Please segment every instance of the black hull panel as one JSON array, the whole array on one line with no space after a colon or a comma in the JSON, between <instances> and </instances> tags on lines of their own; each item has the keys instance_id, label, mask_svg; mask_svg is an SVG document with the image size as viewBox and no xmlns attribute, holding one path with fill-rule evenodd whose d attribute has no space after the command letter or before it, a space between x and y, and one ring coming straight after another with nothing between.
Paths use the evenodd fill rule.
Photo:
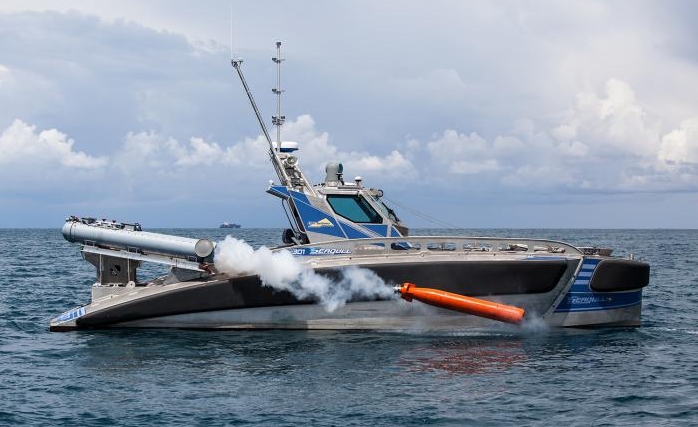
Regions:
<instances>
[{"instance_id":1,"label":"black hull panel","mask_svg":"<svg viewBox=\"0 0 698 427\"><path fill-rule=\"evenodd\" d=\"M604 260L599 263L591 279L590 284L591 289L597 292L613 292L640 289L648 285L649 281L650 266L646 263L637 261L616 259Z\"/></svg>"},{"instance_id":2,"label":"black hull panel","mask_svg":"<svg viewBox=\"0 0 698 427\"><path fill-rule=\"evenodd\" d=\"M487 261L408 263L369 266L387 283L398 284L410 282L422 287L429 287L470 296L513 295L520 294L543 293L551 291L558 283L571 264L572 268L576 267L578 261L557 260L535 261Z\"/></svg>"}]
</instances>

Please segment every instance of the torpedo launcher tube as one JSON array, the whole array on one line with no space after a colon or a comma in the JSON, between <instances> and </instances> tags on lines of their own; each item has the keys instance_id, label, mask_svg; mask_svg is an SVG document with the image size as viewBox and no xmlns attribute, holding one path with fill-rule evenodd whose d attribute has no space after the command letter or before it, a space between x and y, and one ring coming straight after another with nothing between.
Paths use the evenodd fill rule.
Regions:
<instances>
[{"instance_id":1,"label":"torpedo launcher tube","mask_svg":"<svg viewBox=\"0 0 698 427\"><path fill-rule=\"evenodd\" d=\"M147 254L157 254L196 258L198 260L204 260L210 258L215 248L215 244L210 239L196 239L142 231L141 227L138 223L134 224L129 224L113 221L97 220L93 218L79 218L71 215L62 228L63 237L70 242L76 242L88 246L96 246L119 250L132 251Z\"/></svg>"},{"instance_id":2,"label":"torpedo launcher tube","mask_svg":"<svg viewBox=\"0 0 698 427\"><path fill-rule=\"evenodd\" d=\"M400 293L402 298L410 302L414 299L433 306L461 312L477 316L508 323L517 324L521 323L525 314L525 310L521 308L476 298L469 297L436 289L418 287L411 283L404 283L403 285L395 288L396 292Z\"/></svg>"}]
</instances>

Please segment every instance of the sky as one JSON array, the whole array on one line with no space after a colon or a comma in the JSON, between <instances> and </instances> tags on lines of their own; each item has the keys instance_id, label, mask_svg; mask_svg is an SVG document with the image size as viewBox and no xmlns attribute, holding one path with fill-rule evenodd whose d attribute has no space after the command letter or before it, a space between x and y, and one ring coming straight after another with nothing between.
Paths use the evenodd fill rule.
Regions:
<instances>
[{"instance_id":1,"label":"sky","mask_svg":"<svg viewBox=\"0 0 698 427\"><path fill-rule=\"evenodd\" d=\"M286 219L277 199L265 193L269 180L277 179L268 160L266 143L229 59L244 58L243 71L268 127L275 112L275 41L282 41L284 140L298 141L301 167L313 182L323 181L325 162L342 161L346 179L361 175L364 185L382 189L402 220L410 227L513 228L698 228L698 26L694 26L698 3L691 1L371 1L132 1L3 1L0 5L0 227L59 227L68 215L91 216L143 224L144 228L177 227L214 227L226 220L248 227L286 227Z\"/></svg>"}]
</instances>

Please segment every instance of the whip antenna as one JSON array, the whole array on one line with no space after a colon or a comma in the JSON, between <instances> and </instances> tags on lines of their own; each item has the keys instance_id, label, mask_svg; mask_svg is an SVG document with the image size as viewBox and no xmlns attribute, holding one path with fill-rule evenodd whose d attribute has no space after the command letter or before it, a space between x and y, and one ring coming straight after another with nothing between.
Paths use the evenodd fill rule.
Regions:
<instances>
[{"instance_id":1,"label":"whip antenna","mask_svg":"<svg viewBox=\"0 0 698 427\"><path fill-rule=\"evenodd\" d=\"M233 22L233 6L231 2L230 7L230 56L231 62L234 58L233 37L233 29L234 31Z\"/></svg>"}]
</instances>

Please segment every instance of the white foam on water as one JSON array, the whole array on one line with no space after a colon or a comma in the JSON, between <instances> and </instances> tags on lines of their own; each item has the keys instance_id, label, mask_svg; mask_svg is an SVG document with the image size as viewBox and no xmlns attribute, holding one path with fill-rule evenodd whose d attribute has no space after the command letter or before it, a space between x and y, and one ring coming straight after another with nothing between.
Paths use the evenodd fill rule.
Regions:
<instances>
[{"instance_id":1,"label":"white foam on water","mask_svg":"<svg viewBox=\"0 0 698 427\"><path fill-rule=\"evenodd\" d=\"M257 250L242 240L227 236L223 241L217 243L214 256L214 264L217 270L233 276L244 274L253 274L259 276L264 285L282 291L290 291L297 299L315 298L328 312L332 312L354 298L396 298L394 290L372 271L354 266L339 269L339 276L334 280L316 273L310 268L303 265L286 249L273 251L263 245Z\"/></svg>"}]
</instances>

